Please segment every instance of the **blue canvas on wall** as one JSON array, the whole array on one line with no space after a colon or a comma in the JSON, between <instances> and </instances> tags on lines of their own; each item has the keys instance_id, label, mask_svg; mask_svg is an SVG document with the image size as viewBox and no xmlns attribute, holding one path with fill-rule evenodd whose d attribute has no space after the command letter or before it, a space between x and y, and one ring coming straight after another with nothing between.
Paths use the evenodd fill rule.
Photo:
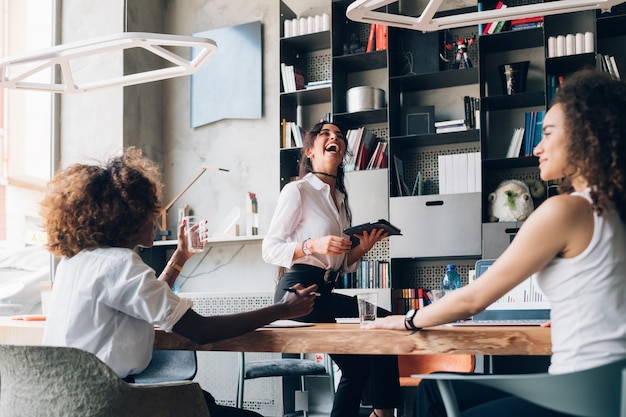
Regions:
<instances>
[{"instance_id":1,"label":"blue canvas on wall","mask_svg":"<svg viewBox=\"0 0 626 417\"><path fill-rule=\"evenodd\" d=\"M195 73L191 77L191 127L193 128L227 118L246 119L262 118L262 28L261 21L249 23L200 32L192 34L195 36L204 37L214 40L217 44L219 50ZM191 48L192 58L199 51L195 48Z\"/></svg>"}]
</instances>

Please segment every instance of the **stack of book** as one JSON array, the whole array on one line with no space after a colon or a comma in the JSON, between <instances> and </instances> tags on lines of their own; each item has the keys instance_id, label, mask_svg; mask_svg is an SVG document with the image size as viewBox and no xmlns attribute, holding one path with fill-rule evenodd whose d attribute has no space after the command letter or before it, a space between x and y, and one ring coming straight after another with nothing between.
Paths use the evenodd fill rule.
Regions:
<instances>
[{"instance_id":1,"label":"stack of book","mask_svg":"<svg viewBox=\"0 0 626 417\"><path fill-rule=\"evenodd\" d=\"M602 54L598 54L597 58L600 62L600 68L604 71L609 73L615 80L621 80L620 75L615 58L614 56L610 55Z\"/></svg>"},{"instance_id":2,"label":"stack of book","mask_svg":"<svg viewBox=\"0 0 626 417\"><path fill-rule=\"evenodd\" d=\"M525 123L524 127L520 127L515 129L510 142L506 157L509 158L516 158L520 156L532 156L534 149L542 139L542 130L543 118L545 114L545 110L540 111L525 112Z\"/></svg>"},{"instance_id":3,"label":"stack of book","mask_svg":"<svg viewBox=\"0 0 626 417\"><path fill-rule=\"evenodd\" d=\"M483 35L498 33L502 31L506 22L507 21L504 20L500 21L488 22L483 28ZM496 9L506 8L508 6L501 1L498 1L498 2L495 8Z\"/></svg>"},{"instance_id":4,"label":"stack of book","mask_svg":"<svg viewBox=\"0 0 626 417\"><path fill-rule=\"evenodd\" d=\"M370 31L366 48L366 52L371 52L376 51L387 50L388 44L388 27L384 25L380 24L370 24Z\"/></svg>"},{"instance_id":5,"label":"stack of book","mask_svg":"<svg viewBox=\"0 0 626 417\"><path fill-rule=\"evenodd\" d=\"M447 155L438 155L439 194L450 194L480 192L481 188L481 165L480 152L475 152L471 153L466 153Z\"/></svg>"},{"instance_id":6,"label":"stack of book","mask_svg":"<svg viewBox=\"0 0 626 417\"><path fill-rule=\"evenodd\" d=\"M305 79L301 72L292 65L287 65L281 62L281 75L283 86L283 91L288 93L297 91L305 88Z\"/></svg>"},{"instance_id":7,"label":"stack of book","mask_svg":"<svg viewBox=\"0 0 626 417\"><path fill-rule=\"evenodd\" d=\"M429 296L430 291L424 288L409 288L405 289L392 289L392 307L395 314L406 314L411 309L415 309L417 310L424 307L432 302L432 296Z\"/></svg>"},{"instance_id":8,"label":"stack of book","mask_svg":"<svg viewBox=\"0 0 626 417\"><path fill-rule=\"evenodd\" d=\"M513 31L529 29L543 27L544 20L543 16L534 16L536 17L531 17L511 20L511 30Z\"/></svg>"},{"instance_id":9,"label":"stack of book","mask_svg":"<svg viewBox=\"0 0 626 417\"><path fill-rule=\"evenodd\" d=\"M345 160L344 170L347 172L359 170L387 168L387 142L379 139L374 133L363 127L359 127L361 128L348 130L347 135L348 145Z\"/></svg>"},{"instance_id":10,"label":"stack of book","mask_svg":"<svg viewBox=\"0 0 626 417\"><path fill-rule=\"evenodd\" d=\"M440 121L434 123L436 133L443 133L464 131L469 130L465 119L456 119L454 120Z\"/></svg>"},{"instance_id":11,"label":"stack of book","mask_svg":"<svg viewBox=\"0 0 626 417\"><path fill-rule=\"evenodd\" d=\"M391 288L391 279L389 271L389 261L361 260L359 265L359 269L355 272L344 274L342 278L338 283L338 288Z\"/></svg>"},{"instance_id":12,"label":"stack of book","mask_svg":"<svg viewBox=\"0 0 626 417\"><path fill-rule=\"evenodd\" d=\"M288 121L284 119L282 121L282 134L281 147L285 149L290 148L298 148L303 146L303 140L304 130L296 122Z\"/></svg>"}]
</instances>

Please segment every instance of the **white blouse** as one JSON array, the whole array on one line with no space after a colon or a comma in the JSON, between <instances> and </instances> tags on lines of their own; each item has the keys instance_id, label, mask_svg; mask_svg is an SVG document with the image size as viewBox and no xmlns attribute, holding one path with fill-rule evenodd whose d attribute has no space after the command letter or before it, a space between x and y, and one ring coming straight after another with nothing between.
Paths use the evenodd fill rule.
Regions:
<instances>
[{"instance_id":1,"label":"white blouse","mask_svg":"<svg viewBox=\"0 0 626 417\"><path fill-rule=\"evenodd\" d=\"M339 210L335 205L330 193L330 186L313 174L309 173L303 178L285 185L281 193L268 231L263 241L262 248L263 258L266 263L291 268L294 263L311 265L325 269L337 270L342 269L346 272L357 270L358 261L351 265L345 265L346 256L315 254L299 258L294 262L293 258L297 245L309 238L315 238L330 235L347 237L342 231L350 225L346 214L344 196L340 191L335 190L335 197Z\"/></svg>"},{"instance_id":2,"label":"white blouse","mask_svg":"<svg viewBox=\"0 0 626 417\"><path fill-rule=\"evenodd\" d=\"M43 338L43 345L76 347L91 352L110 367L121 377L138 373L147 367L151 359L154 341L154 325L168 332L192 305L191 300L180 298L173 293L166 282L158 281L154 272L133 250L122 248L99 248L91 250L84 250L70 258L65 258L59 263L55 277Z\"/></svg>"}]
</instances>

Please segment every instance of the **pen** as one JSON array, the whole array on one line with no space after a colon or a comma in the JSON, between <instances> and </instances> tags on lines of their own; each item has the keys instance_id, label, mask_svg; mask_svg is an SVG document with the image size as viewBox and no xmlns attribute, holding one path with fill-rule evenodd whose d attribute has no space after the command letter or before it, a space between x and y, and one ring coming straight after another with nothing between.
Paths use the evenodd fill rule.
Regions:
<instances>
[{"instance_id":1,"label":"pen","mask_svg":"<svg viewBox=\"0 0 626 417\"><path fill-rule=\"evenodd\" d=\"M297 290L291 287L287 288L284 289L284 290L291 293L296 293L297 291ZM311 292L310 295L313 296L317 296L315 297L321 296L321 294L317 292Z\"/></svg>"}]
</instances>

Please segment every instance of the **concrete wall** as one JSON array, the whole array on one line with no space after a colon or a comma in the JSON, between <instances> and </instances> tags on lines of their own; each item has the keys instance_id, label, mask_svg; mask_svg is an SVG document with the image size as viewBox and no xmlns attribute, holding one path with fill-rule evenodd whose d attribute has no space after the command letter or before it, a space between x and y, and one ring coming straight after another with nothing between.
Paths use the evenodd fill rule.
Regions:
<instances>
[{"instance_id":1,"label":"concrete wall","mask_svg":"<svg viewBox=\"0 0 626 417\"><path fill-rule=\"evenodd\" d=\"M61 97L60 164L66 166L74 162L105 158L129 145L137 145L161 165L165 187L164 203L168 202L196 176L204 165L223 167L231 172L207 171L182 197L172 209L168 217L168 227L175 235L178 205L188 203L194 213L207 218L214 227L224 222L233 209L239 208L242 214L239 224L241 231L245 232L245 204L247 191L256 192L259 206L259 229L262 236L267 230L279 191L279 94L280 90L279 51L279 0L238 1L226 0L207 1L203 0L111 0L104 3L64 0L62 4L62 42L69 42L126 31L157 32L182 35L260 20L262 24L263 62L263 118L250 120L224 120L195 128L190 128L190 76L131 87L110 89ZM273 288L276 269L262 262L260 241L252 243L214 246L209 253L196 255L187 265L182 275L188 278L182 291L265 291ZM98 74L117 75L140 68L143 63L127 54L119 59L100 58L86 62L79 72L93 77ZM330 10L329 0L306 2L292 0L290 6L298 14L311 14Z\"/></svg>"}]
</instances>

